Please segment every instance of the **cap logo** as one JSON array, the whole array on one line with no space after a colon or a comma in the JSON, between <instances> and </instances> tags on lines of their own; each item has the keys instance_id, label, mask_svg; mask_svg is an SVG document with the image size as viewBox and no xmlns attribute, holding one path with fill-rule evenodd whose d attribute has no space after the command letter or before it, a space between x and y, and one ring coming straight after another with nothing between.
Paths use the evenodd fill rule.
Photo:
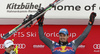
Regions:
<instances>
[{"instance_id":1,"label":"cap logo","mask_svg":"<svg viewBox=\"0 0 100 54\"><path fill-rule=\"evenodd\" d=\"M60 31L67 31L65 29L61 29Z\"/></svg>"},{"instance_id":2,"label":"cap logo","mask_svg":"<svg viewBox=\"0 0 100 54\"><path fill-rule=\"evenodd\" d=\"M13 42L7 42L9 43L5 43L8 44Z\"/></svg>"}]
</instances>

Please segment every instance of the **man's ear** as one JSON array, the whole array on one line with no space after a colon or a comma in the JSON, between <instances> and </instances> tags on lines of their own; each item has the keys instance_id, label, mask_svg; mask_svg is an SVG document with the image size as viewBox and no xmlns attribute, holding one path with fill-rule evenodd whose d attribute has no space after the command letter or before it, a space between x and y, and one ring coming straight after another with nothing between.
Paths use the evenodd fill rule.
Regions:
<instances>
[{"instance_id":1,"label":"man's ear","mask_svg":"<svg viewBox=\"0 0 100 54\"><path fill-rule=\"evenodd\" d=\"M69 35L67 35L67 38L69 38Z\"/></svg>"}]
</instances>

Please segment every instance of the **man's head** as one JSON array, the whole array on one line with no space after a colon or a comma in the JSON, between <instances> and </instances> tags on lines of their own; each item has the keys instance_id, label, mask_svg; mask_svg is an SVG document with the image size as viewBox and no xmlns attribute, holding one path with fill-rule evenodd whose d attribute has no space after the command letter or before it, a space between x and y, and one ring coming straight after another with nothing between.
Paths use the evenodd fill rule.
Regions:
<instances>
[{"instance_id":1,"label":"man's head","mask_svg":"<svg viewBox=\"0 0 100 54\"><path fill-rule=\"evenodd\" d=\"M59 35L59 40L62 42L67 42L68 37L69 39L68 30L64 28L62 28L61 30L60 28Z\"/></svg>"},{"instance_id":2,"label":"man's head","mask_svg":"<svg viewBox=\"0 0 100 54\"><path fill-rule=\"evenodd\" d=\"M4 43L4 45L6 52L10 53L11 50L14 50L14 45L13 41L9 40L6 40Z\"/></svg>"}]
</instances>

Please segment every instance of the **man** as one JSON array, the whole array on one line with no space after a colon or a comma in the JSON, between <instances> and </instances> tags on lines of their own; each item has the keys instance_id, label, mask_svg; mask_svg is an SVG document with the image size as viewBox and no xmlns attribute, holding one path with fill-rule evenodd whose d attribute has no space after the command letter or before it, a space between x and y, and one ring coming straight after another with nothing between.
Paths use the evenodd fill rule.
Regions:
<instances>
[{"instance_id":1,"label":"man","mask_svg":"<svg viewBox=\"0 0 100 54\"><path fill-rule=\"evenodd\" d=\"M4 49L7 50L3 53L6 54L15 54L14 50L13 52L14 48L14 44L13 41L9 40L6 40L4 43Z\"/></svg>"},{"instance_id":2,"label":"man","mask_svg":"<svg viewBox=\"0 0 100 54\"><path fill-rule=\"evenodd\" d=\"M93 12L92 14L91 12L90 18L88 24L88 25L82 34L76 39L71 42L68 42L67 40L69 36L67 29L64 28L60 29L59 34L59 42L58 43L51 40L46 37L45 37L43 29L43 25L44 15L43 15L36 20L40 19L40 21L38 21L39 29L39 37L42 42L44 42L44 44L45 44L51 49L52 53L53 54L75 54L75 52L77 48L83 41L87 36L89 33L94 22L96 15L97 14ZM41 11L42 11L42 10L41 9Z\"/></svg>"}]
</instances>

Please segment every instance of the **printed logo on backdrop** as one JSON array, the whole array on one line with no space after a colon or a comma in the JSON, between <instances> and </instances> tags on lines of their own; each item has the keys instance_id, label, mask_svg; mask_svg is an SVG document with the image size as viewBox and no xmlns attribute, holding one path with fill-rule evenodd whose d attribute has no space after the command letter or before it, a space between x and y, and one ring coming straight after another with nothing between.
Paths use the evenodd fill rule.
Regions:
<instances>
[{"instance_id":1,"label":"printed logo on backdrop","mask_svg":"<svg viewBox=\"0 0 100 54\"><path fill-rule=\"evenodd\" d=\"M90 11L90 10L94 11L96 7L96 4L95 3L91 5L86 5L83 7L79 5L74 6L76 5L58 5L53 8L53 10L57 10L62 11L62 10L67 11L81 11L81 8L84 8L85 11Z\"/></svg>"},{"instance_id":2,"label":"printed logo on backdrop","mask_svg":"<svg viewBox=\"0 0 100 54\"><path fill-rule=\"evenodd\" d=\"M29 12L30 13L38 11L36 10L38 9L42 7L42 6L41 2L40 4L34 4L33 2L27 3L24 2L20 3L8 3L6 7L7 12L10 13L25 13ZM63 11L61 10L67 11L65 10L70 11L80 11L82 7L79 5L74 6L76 5L58 5L56 6L51 10L56 10ZM93 5L88 5L84 6L84 10L89 11L90 10L94 10L96 6L95 2ZM100 7L99 8L100 10Z\"/></svg>"},{"instance_id":3,"label":"printed logo on backdrop","mask_svg":"<svg viewBox=\"0 0 100 54\"><path fill-rule=\"evenodd\" d=\"M46 46L44 45L33 45L33 48L44 48Z\"/></svg>"},{"instance_id":4,"label":"printed logo on backdrop","mask_svg":"<svg viewBox=\"0 0 100 54\"><path fill-rule=\"evenodd\" d=\"M34 4L33 2L27 3L23 2L21 3L8 3L6 7L6 9L8 13L25 13L30 12L30 13L38 11L36 10L42 7L40 6L43 4L39 3L41 4Z\"/></svg>"},{"instance_id":5,"label":"printed logo on backdrop","mask_svg":"<svg viewBox=\"0 0 100 54\"><path fill-rule=\"evenodd\" d=\"M14 44L16 46L17 44L18 48L19 49L25 49L26 48L26 44L22 43L18 44L20 43ZM0 44L0 49L4 49L4 45L2 44Z\"/></svg>"},{"instance_id":6,"label":"printed logo on backdrop","mask_svg":"<svg viewBox=\"0 0 100 54\"><path fill-rule=\"evenodd\" d=\"M46 46L44 45L33 45L33 48L44 48ZM78 48L83 49L87 46L86 45L82 45L82 44L78 46Z\"/></svg>"},{"instance_id":7,"label":"printed logo on backdrop","mask_svg":"<svg viewBox=\"0 0 100 54\"><path fill-rule=\"evenodd\" d=\"M52 33L48 32L44 32L44 35L47 37L59 37L59 33L55 32L50 32ZM69 33L69 37L73 38L76 37L76 33L74 31L73 33Z\"/></svg>"},{"instance_id":8,"label":"printed logo on backdrop","mask_svg":"<svg viewBox=\"0 0 100 54\"><path fill-rule=\"evenodd\" d=\"M100 44L94 44L93 46L94 52L100 52Z\"/></svg>"},{"instance_id":9,"label":"printed logo on backdrop","mask_svg":"<svg viewBox=\"0 0 100 54\"><path fill-rule=\"evenodd\" d=\"M19 44L15 44L15 47L17 45L18 47L18 49L25 49L26 48L26 44L22 43L24 44ZM44 48L46 46L44 45L33 45L33 48ZM83 48L81 49L85 48L85 45L79 45L78 48ZM0 44L0 49L4 49L4 48L3 44Z\"/></svg>"},{"instance_id":10,"label":"printed logo on backdrop","mask_svg":"<svg viewBox=\"0 0 100 54\"><path fill-rule=\"evenodd\" d=\"M82 44L78 46L78 48L82 48L82 49L86 47L87 46Z\"/></svg>"},{"instance_id":11,"label":"printed logo on backdrop","mask_svg":"<svg viewBox=\"0 0 100 54\"><path fill-rule=\"evenodd\" d=\"M31 37L36 38L38 34L38 32L24 32L26 33L21 32L17 32L15 33L11 36L9 37L20 37L18 38L22 37L20 38L25 37ZM59 34L56 32L44 32L44 35L47 37L59 37ZM77 34L74 32L70 33L69 32L69 37L73 38L76 37ZM0 33L0 37L4 35L4 33Z\"/></svg>"},{"instance_id":12,"label":"printed logo on backdrop","mask_svg":"<svg viewBox=\"0 0 100 54\"><path fill-rule=\"evenodd\" d=\"M15 33L11 36L9 37L22 37L20 38L25 37L36 37L37 33L38 32L24 32L26 33L21 32L17 32ZM4 34L5 33L0 33L0 36L3 36Z\"/></svg>"}]
</instances>

